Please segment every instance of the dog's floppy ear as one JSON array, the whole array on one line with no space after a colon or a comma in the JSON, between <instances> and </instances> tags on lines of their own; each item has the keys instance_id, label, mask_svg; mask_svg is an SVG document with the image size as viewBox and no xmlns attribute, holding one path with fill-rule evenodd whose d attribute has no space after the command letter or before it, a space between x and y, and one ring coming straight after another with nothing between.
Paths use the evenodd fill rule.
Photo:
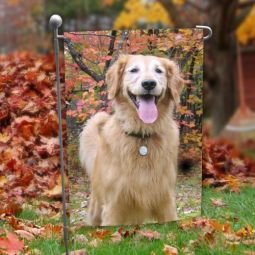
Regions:
<instances>
[{"instance_id":1,"label":"dog's floppy ear","mask_svg":"<svg viewBox=\"0 0 255 255\"><path fill-rule=\"evenodd\" d=\"M178 105L180 101L180 95L184 84L184 80L181 77L180 71L177 65L172 61L168 59L162 59L164 66L165 64L167 79L167 84L170 91L172 97L176 105Z\"/></svg>"},{"instance_id":2,"label":"dog's floppy ear","mask_svg":"<svg viewBox=\"0 0 255 255\"><path fill-rule=\"evenodd\" d=\"M119 93L122 80L122 77L124 72L128 57L128 55L121 55L115 62L107 71L105 80L108 87L108 99L110 100L114 99L117 95Z\"/></svg>"}]
</instances>

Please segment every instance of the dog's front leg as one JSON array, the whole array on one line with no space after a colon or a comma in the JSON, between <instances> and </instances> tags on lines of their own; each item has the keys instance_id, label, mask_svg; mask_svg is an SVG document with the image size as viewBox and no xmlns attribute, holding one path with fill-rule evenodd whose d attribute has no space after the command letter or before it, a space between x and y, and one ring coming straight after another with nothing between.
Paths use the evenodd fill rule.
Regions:
<instances>
[{"instance_id":1,"label":"dog's front leg","mask_svg":"<svg viewBox=\"0 0 255 255\"><path fill-rule=\"evenodd\" d=\"M91 225L95 226L99 226L101 225L102 207L101 203L97 200L93 194L92 194L90 199L88 211L88 224Z\"/></svg>"},{"instance_id":2,"label":"dog's front leg","mask_svg":"<svg viewBox=\"0 0 255 255\"><path fill-rule=\"evenodd\" d=\"M120 225L125 223L124 215L120 210L120 208L116 205L109 204L111 205L106 205L103 207L102 216L102 226L109 226Z\"/></svg>"},{"instance_id":3,"label":"dog's front leg","mask_svg":"<svg viewBox=\"0 0 255 255\"><path fill-rule=\"evenodd\" d=\"M171 221L174 221L178 219L177 216L177 212L176 207L175 198L171 197L169 197L169 199L163 203L162 204L159 208L161 208L154 211L154 215L158 223L163 223Z\"/></svg>"}]
</instances>

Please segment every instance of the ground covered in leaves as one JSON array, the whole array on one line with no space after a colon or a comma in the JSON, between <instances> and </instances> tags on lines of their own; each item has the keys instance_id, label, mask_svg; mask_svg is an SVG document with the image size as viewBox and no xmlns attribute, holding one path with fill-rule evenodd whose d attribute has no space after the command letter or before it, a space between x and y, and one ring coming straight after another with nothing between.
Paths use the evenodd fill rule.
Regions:
<instances>
[{"instance_id":1,"label":"ground covered in leaves","mask_svg":"<svg viewBox=\"0 0 255 255\"><path fill-rule=\"evenodd\" d=\"M17 53L0 57L0 231L0 254L43 254L52 255L64 253L62 220L61 189L59 171L57 130L56 101L54 83L55 78L53 60L51 56L44 57L29 53ZM84 215L71 224L69 231L69 242L71 251L77 251L72 254L163 254L167 255L180 254L255 254L255 206L254 202L255 192L255 180L254 141L249 141L244 145L238 148L228 141L224 140L211 140L205 132L203 150L203 193L202 216L162 225L158 224L119 228L117 227L96 229L85 227L82 221ZM80 193L75 193L82 203L78 202L81 207L86 207L87 195L81 189ZM191 180L190 187L179 186L179 190L190 193L195 183ZM181 206L181 213L189 212L189 207ZM188 172L180 178L186 179L190 177ZM249 147L249 153L239 149ZM181 197L178 201L186 200Z\"/></svg>"}]
</instances>

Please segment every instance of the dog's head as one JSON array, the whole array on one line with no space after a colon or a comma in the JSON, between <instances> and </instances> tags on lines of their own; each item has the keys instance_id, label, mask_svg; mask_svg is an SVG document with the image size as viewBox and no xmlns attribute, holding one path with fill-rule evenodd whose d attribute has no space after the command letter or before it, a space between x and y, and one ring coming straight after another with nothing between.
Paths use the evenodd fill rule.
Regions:
<instances>
[{"instance_id":1,"label":"dog's head","mask_svg":"<svg viewBox=\"0 0 255 255\"><path fill-rule=\"evenodd\" d=\"M106 82L109 87L108 96L110 100L114 99L123 98L136 110L140 119L147 124L155 122L158 117L158 108L163 101L166 101L166 97L168 97L169 104L172 99L177 104L179 104L181 88L182 90L183 81L180 75L179 69L173 61L163 58L153 56L133 55L121 55L115 63L111 66L106 74Z\"/></svg>"}]
</instances>

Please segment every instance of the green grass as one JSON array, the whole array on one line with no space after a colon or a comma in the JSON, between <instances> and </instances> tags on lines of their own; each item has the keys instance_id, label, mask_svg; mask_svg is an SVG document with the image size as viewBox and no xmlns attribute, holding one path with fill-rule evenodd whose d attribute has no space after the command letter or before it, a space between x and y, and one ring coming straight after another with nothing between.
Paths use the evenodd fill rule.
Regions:
<instances>
[{"instance_id":1,"label":"green grass","mask_svg":"<svg viewBox=\"0 0 255 255\"><path fill-rule=\"evenodd\" d=\"M70 251L85 248L90 255L126 255L149 255L153 252L158 255L163 254L164 243L178 248L179 254L185 254L182 250L185 246L189 246L189 241L198 239L201 233L201 229L193 229L186 231L180 229L177 222L173 222L166 224L151 224L142 226L141 229L148 229L157 231L161 233L161 239L150 241L137 235L125 238L119 243L112 243L109 239L104 240L95 248L90 246L89 242L95 239L89 234L96 229L89 227L79 229L70 235ZM227 221L231 222L232 226L235 231L249 224L255 226L255 205L254 201L255 195L255 188L247 187L241 189L240 194L229 192L217 192L211 188L203 188L203 204L202 208L203 216L216 219L222 223ZM221 234L216 234L217 242L215 246L211 247L203 240L196 246L190 246L195 255L200 255L205 254L216 255L236 255L245 254L242 252L246 250L255 251L255 246L246 246L241 244L236 246L226 247ZM28 244L31 250L40 250L43 255L52 255L64 253L63 241L55 237L50 238L52 239L38 238ZM77 243L72 240L79 234L84 234L88 239L88 243ZM213 205L211 199L218 199L220 198L227 204L223 207L217 207ZM20 215L20 217L27 218L36 216L25 209ZM170 232L175 238L168 239L167 237ZM117 227L108 228L113 232L117 230ZM123 229L133 229L133 227L126 227Z\"/></svg>"},{"instance_id":2,"label":"green grass","mask_svg":"<svg viewBox=\"0 0 255 255\"><path fill-rule=\"evenodd\" d=\"M30 242L29 243L29 247L32 252L30 253L33 254L33 250L36 255L35 249L36 250L40 250L41 254L54 255L58 255L64 253L65 250L61 241L56 237L52 237L51 239L47 239L41 238L36 239Z\"/></svg>"},{"instance_id":3,"label":"green grass","mask_svg":"<svg viewBox=\"0 0 255 255\"><path fill-rule=\"evenodd\" d=\"M37 214L34 210L26 208L24 208L20 214L19 213L18 218L24 219L27 220L33 220L31 221L38 219L38 215Z\"/></svg>"},{"instance_id":4,"label":"green grass","mask_svg":"<svg viewBox=\"0 0 255 255\"><path fill-rule=\"evenodd\" d=\"M251 187L241 189L240 195L233 192L216 192L212 189L208 188L203 188L203 202L202 211L205 216L218 219L220 222L224 222L227 220L233 222L233 226L234 230L236 230L245 225L250 224L255 226L255 189ZM226 207L216 207L211 204L211 199L218 199L218 198L222 199L226 203Z\"/></svg>"}]
</instances>

